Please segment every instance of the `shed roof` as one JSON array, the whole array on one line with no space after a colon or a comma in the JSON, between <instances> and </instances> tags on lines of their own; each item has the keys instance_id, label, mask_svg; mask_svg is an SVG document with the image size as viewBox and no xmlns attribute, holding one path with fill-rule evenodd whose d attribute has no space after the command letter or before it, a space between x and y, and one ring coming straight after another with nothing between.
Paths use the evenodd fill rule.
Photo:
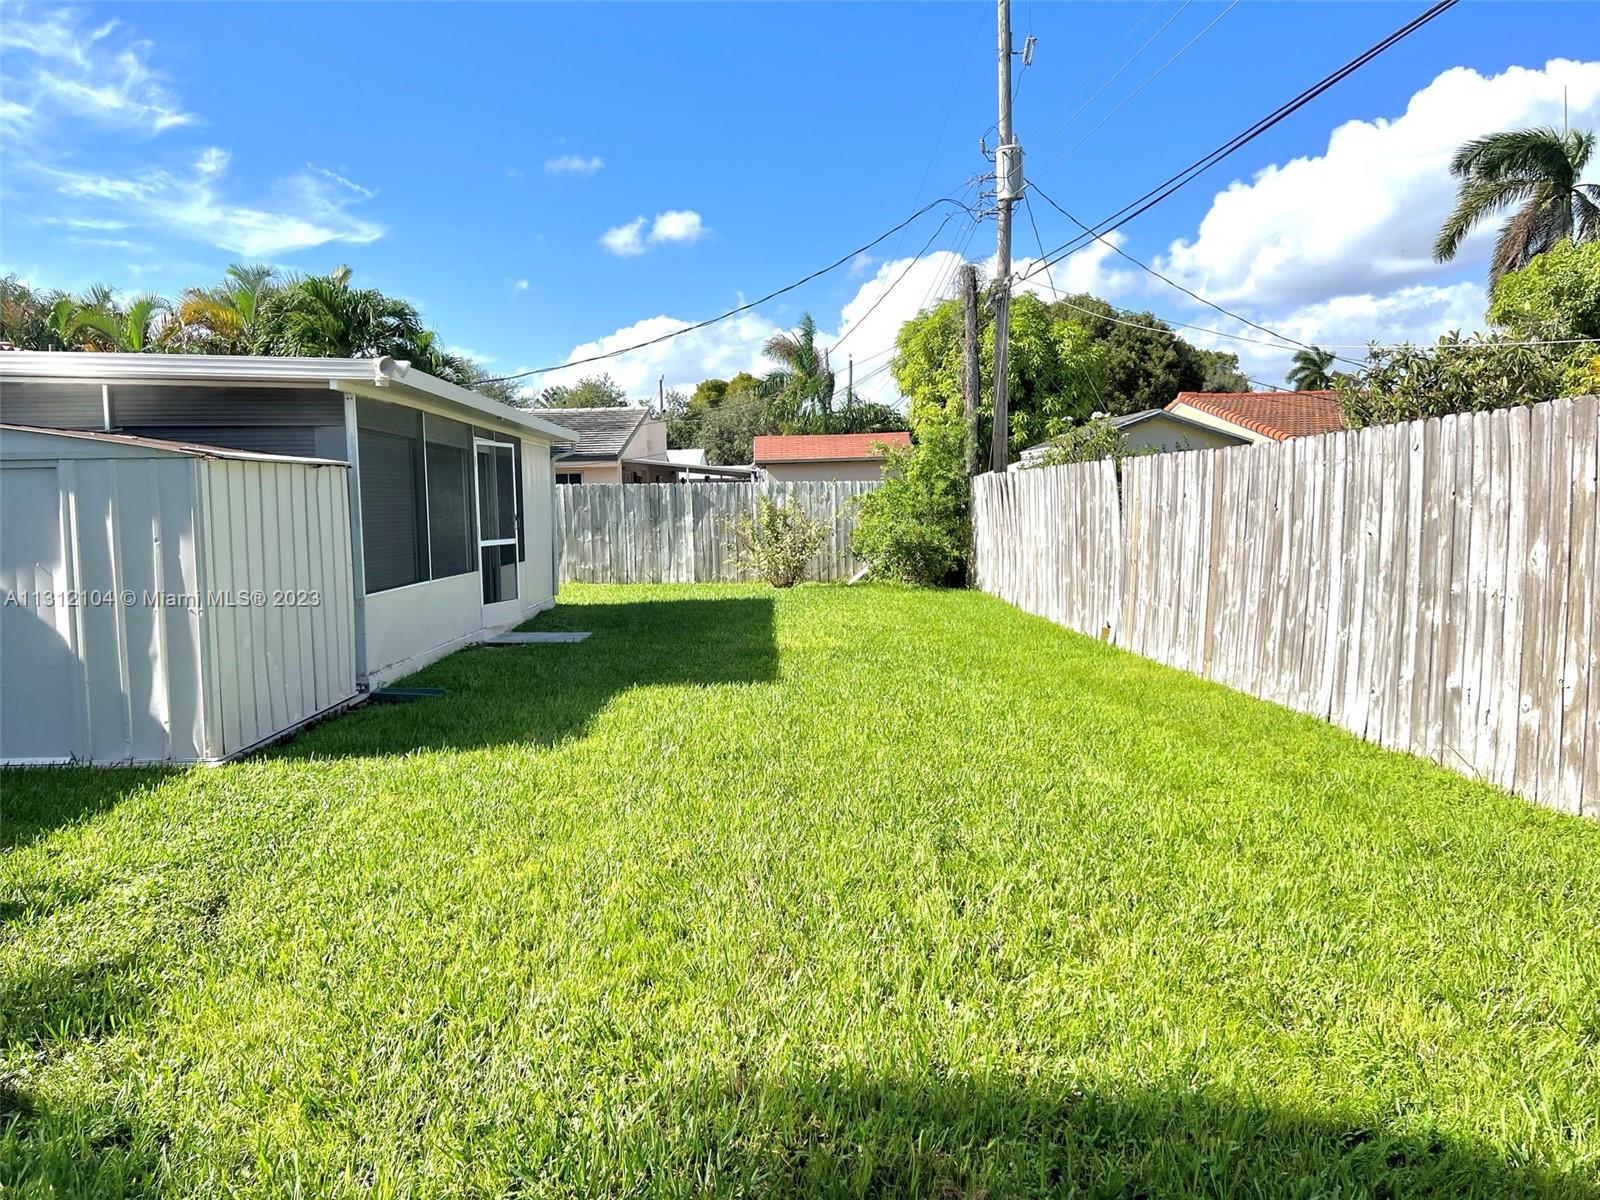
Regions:
<instances>
[{"instance_id":1,"label":"shed roof","mask_svg":"<svg viewBox=\"0 0 1600 1200\"><path fill-rule=\"evenodd\" d=\"M1223 393L1182 392L1167 407L1167 411L1181 411L1180 406L1187 406L1278 441L1339 431L1345 428L1337 392L1325 391Z\"/></svg>"},{"instance_id":2,"label":"shed roof","mask_svg":"<svg viewBox=\"0 0 1600 1200\"><path fill-rule=\"evenodd\" d=\"M221 384L234 383L260 384L309 383L381 400L402 397L431 402L470 420L498 422L530 432L552 442L573 441L577 435L560 424L412 368L407 362L386 356L374 358L337 358L164 354L97 353L78 351L4 351L0 353L0 380L67 380L100 384L177 382Z\"/></svg>"},{"instance_id":3,"label":"shed roof","mask_svg":"<svg viewBox=\"0 0 1600 1200\"><path fill-rule=\"evenodd\" d=\"M879 444L890 447L911 446L910 432L893 431L878 433L812 435L758 435L753 440L753 461L758 464L765 462L873 461L882 461L885 456Z\"/></svg>"},{"instance_id":4,"label":"shed roof","mask_svg":"<svg viewBox=\"0 0 1600 1200\"><path fill-rule=\"evenodd\" d=\"M575 433L574 449L561 457L563 461L600 461L619 458L636 431L650 415L650 409L634 406L611 406L607 407L565 408L559 410L561 424Z\"/></svg>"},{"instance_id":5,"label":"shed roof","mask_svg":"<svg viewBox=\"0 0 1600 1200\"><path fill-rule=\"evenodd\" d=\"M347 468L349 464L341 460L289 455L283 455L241 450L204 444L101 431L36 426L9 422L0 422L0 430L50 438L59 438L148 451L157 456L164 455L275 463L290 463Z\"/></svg>"}]
</instances>

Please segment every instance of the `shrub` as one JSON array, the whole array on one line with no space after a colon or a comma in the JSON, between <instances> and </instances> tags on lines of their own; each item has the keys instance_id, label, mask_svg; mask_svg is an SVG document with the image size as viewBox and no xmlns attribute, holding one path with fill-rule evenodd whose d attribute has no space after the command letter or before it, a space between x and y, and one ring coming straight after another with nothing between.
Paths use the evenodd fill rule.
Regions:
<instances>
[{"instance_id":1,"label":"shrub","mask_svg":"<svg viewBox=\"0 0 1600 1200\"><path fill-rule=\"evenodd\" d=\"M889 450L882 487L862 497L852 543L855 553L867 561L874 577L922 585L949 583L960 575L970 544L970 489L963 467L964 447L959 425L929 423L915 447Z\"/></svg>"},{"instance_id":2,"label":"shrub","mask_svg":"<svg viewBox=\"0 0 1600 1200\"><path fill-rule=\"evenodd\" d=\"M733 548L737 564L752 570L773 587L787 588L803 581L810 561L821 548L827 537L827 530L823 523L810 517L797 505L776 504L768 496L759 497L755 518L744 516L736 522Z\"/></svg>"},{"instance_id":3,"label":"shrub","mask_svg":"<svg viewBox=\"0 0 1600 1200\"><path fill-rule=\"evenodd\" d=\"M1029 468L1091 462L1109 458L1119 465L1124 458L1151 453L1150 448L1133 448L1128 446L1116 426L1102 414L1097 414L1088 421L1050 439L1045 448L1033 461L1023 464Z\"/></svg>"},{"instance_id":4,"label":"shrub","mask_svg":"<svg viewBox=\"0 0 1600 1200\"><path fill-rule=\"evenodd\" d=\"M1368 363L1358 376L1338 381L1339 397L1347 423L1351 428L1532 404L1583 390L1581 364L1568 347L1512 344L1517 341L1490 334L1464 338L1455 332L1440 338L1437 347L1407 345L1371 348Z\"/></svg>"}]
</instances>

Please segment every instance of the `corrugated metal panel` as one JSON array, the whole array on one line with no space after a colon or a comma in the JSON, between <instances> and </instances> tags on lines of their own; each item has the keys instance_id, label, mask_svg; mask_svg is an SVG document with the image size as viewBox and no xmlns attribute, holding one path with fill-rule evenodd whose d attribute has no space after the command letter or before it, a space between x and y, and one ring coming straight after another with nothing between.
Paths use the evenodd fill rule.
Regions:
<instances>
[{"instance_id":1,"label":"corrugated metal panel","mask_svg":"<svg viewBox=\"0 0 1600 1200\"><path fill-rule=\"evenodd\" d=\"M54 428L101 428L103 424L102 390L98 383L69 382L7 381L0 383L0 421Z\"/></svg>"},{"instance_id":2,"label":"corrugated metal panel","mask_svg":"<svg viewBox=\"0 0 1600 1200\"><path fill-rule=\"evenodd\" d=\"M204 459L173 455L132 458L118 445L116 458L7 461L0 472L7 529L0 543L0 583L9 601L44 590L55 602L0 604L0 760L75 760L89 762L215 760L236 754L352 697L356 691L349 505L345 467L283 462Z\"/></svg>"},{"instance_id":3,"label":"corrugated metal panel","mask_svg":"<svg viewBox=\"0 0 1600 1200\"><path fill-rule=\"evenodd\" d=\"M215 714L211 756L233 755L356 694L348 493L343 468L211 460L201 464L201 513L206 535L207 619L213 691L207 702Z\"/></svg>"}]
</instances>

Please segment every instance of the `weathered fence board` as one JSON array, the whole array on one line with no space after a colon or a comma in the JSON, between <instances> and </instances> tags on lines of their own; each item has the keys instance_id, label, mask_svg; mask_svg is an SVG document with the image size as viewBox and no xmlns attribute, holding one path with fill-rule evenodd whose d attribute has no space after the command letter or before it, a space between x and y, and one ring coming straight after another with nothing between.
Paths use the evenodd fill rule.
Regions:
<instances>
[{"instance_id":1,"label":"weathered fence board","mask_svg":"<svg viewBox=\"0 0 1600 1200\"><path fill-rule=\"evenodd\" d=\"M1110 639L1140 654L1331 721L1378 744L1415 753L1564 811L1600 816L1600 398L1589 397L1255 446L1140 457L1124 462L1120 484L1109 462L979 477L974 488L974 566L978 587L1081 632Z\"/></svg>"},{"instance_id":2,"label":"weathered fence board","mask_svg":"<svg viewBox=\"0 0 1600 1200\"><path fill-rule=\"evenodd\" d=\"M754 575L737 567L731 547L738 518L753 515L761 495L783 504L796 504L827 527L827 540L812 562L809 578L826 581L846 580L862 566L850 550L857 498L879 485L855 481L806 481L762 484L715 483L558 485L556 491L561 534L560 579L564 582L640 583L673 582L726 582L752 579Z\"/></svg>"}]
</instances>

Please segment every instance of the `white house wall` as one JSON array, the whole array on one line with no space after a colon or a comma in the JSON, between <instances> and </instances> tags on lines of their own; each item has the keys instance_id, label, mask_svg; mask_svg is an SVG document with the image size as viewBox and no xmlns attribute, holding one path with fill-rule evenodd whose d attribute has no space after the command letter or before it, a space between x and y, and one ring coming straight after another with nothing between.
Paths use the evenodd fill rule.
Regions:
<instances>
[{"instance_id":1,"label":"white house wall","mask_svg":"<svg viewBox=\"0 0 1600 1200\"><path fill-rule=\"evenodd\" d=\"M476 569L465 574L412 584L369 594L365 597L366 658L369 687L380 687L483 637L482 575ZM548 442L522 438L523 526L527 553L519 568L520 621L550 606L555 598L553 479Z\"/></svg>"}]
</instances>

